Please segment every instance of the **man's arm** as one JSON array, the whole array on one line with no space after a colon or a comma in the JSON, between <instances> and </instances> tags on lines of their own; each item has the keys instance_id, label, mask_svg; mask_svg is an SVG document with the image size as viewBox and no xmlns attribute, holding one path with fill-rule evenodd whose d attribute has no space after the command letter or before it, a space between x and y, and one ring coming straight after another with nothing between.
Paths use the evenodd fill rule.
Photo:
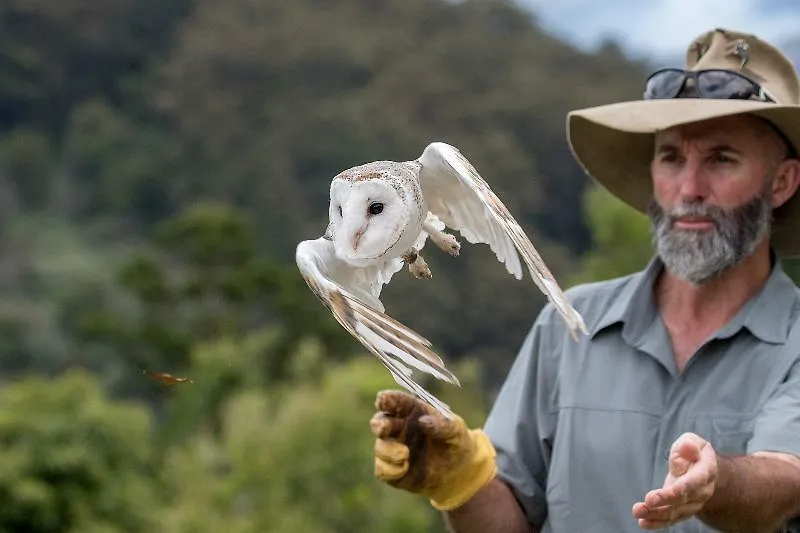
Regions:
<instances>
[{"instance_id":1,"label":"man's arm","mask_svg":"<svg viewBox=\"0 0 800 533\"><path fill-rule=\"evenodd\" d=\"M449 533L481 533L489 531L496 533L539 533L539 530L528 522L524 513L509 487L496 476L489 484L478 492L475 496L462 506L444 514Z\"/></svg>"},{"instance_id":2,"label":"man's arm","mask_svg":"<svg viewBox=\"0 0 800 533\"><path fill-rule=\"evenodd\" d=\"M634 504L633 513L644 529L655 529L694 516L711 526L723 531L753 531L773 533L782 525L800 515L800 358L793 362L777 388L770 395L754 421L753 434L747 445L747 455L739 457L720 457L706 439L691 433L682 435L673 445L670 457L670 470L663 487L649 492L643 501ZM786 342L788 347L800 345L799 340ZM795 332L800 337L800 322Z\"/></svg>"},{"instance_id":3,"label":"man's arm","mask_svg":"<svg viewBox=\"0 0 800 533\"><path fill-rule=\"evenodd\" d=\"M800 458L791 455L766 452L757 452L751 455L733 458L718 456L718 468L715 492L703 506L697 517L710 526L723 531L734 531L773 532L790 519L800 515Z\"/></svg>"}]
</instances>

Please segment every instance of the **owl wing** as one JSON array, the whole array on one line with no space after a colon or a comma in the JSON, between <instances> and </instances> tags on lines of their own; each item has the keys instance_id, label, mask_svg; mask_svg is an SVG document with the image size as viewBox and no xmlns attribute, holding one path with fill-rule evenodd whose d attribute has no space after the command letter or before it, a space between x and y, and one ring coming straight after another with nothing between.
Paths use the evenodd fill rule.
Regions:
<instances>
[{"instance_id":1,"label":"owl wing","mask_svg":"<svg viewBox=\"0 0 800 533\"><path fill-rule=\"evenodd\" d=\"M516 279L522 279L523 268L517 252L521 255L535 283L554 305L569 327L573 337L577 339L577 331L588 332L581 315L573 308L530 240L509 211L462 153L453 146L440 142L435 142L428 145L417 160L421 164L420 182L429 210L449 227L460 232L468 242L488 244L499 260Z\"/></svg>"},{"instance_id":2,"label":"owl wing","mask_svg":"<svg viewBox=\"0 0 800 533\"><path fill-rule=\"evenodd\" d=\"M418 396L447 417L453 417L450 408L427 391L412 378L412 368L432 375L441 380L460 386L457 377L446 369L442 360L433 350L429 340L386 314L378 296L386 275L396 266L360 268L350 266L335 255L332 241L320 236L320 239L301 241L296 248L296 263L306 283L339 323L345 329L381 361L398 384Z\"/></svg>"}]
</instances>

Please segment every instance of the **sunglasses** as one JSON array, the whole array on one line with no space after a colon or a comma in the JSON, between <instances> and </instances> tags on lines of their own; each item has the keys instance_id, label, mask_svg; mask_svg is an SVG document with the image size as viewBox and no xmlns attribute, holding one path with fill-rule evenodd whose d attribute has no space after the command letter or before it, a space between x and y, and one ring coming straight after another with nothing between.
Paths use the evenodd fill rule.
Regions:
<instances>
[{"instance_id":1,"label":"sunglasses","mask_svg":"<svg viewBox=\"0 0 800 533\"><path fill-rule=\"evenodd\" d=\"M745 100L754 98L766 102L777 102L762 86L742 74L733 71L721 69L712 69L693 71L671 68L666 68L653 73L647 79L643 98L647 100L658 99L670 99L679 97L686 84L687 80L693 80L693 86L685 97L695 96L700 98L719 99L740 99Z\"/></svg>"},{"instance_id":2,"label":"sunglasses","mask_svg":"<svg viewBox=\"0 0 800 533\"><path fill-rule=\"evenodd\" d=\"M666 68L655 72L649 76L646 82L644 94L645 100L678 98L685 86L687 80L693 80L693 86L687 95L682 97L694 97L714 99L739 99L746 100L754 97L760 101L776 103L775 99L760 85L744 75L733 71L721 69L711 69L695 71L690 71L673 68ZM787 158L798 158L798 152L783 132L771 122L767 121L768 125L780 136L787 148Z\"/></svg>"}]
</instances>

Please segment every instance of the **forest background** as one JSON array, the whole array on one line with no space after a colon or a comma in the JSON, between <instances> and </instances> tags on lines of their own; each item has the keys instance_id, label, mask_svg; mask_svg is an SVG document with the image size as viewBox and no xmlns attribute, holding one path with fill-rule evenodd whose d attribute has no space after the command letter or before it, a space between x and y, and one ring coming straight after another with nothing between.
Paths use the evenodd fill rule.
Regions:
<instances>
[{"instance_id":1,"label":"forest background","mask_svg":"<svg viewBox=\"0 0 800 533\"><path fill-rule=\"evenodd\" d=\"M570 109L639 97L650 64L630 59L610 40L593 52L581 51L544 32L531 14L505 1L271 0L5 0L0 11L0 374L0 533L415 532L443 531L440 518L426 502L374 481L369 424L376 391L396 386L383 367L337 325L306 287L293 262L296 242L319 236L326 226L328 183L342 169L377 159L407 160L416 157L430 140L443 140L461 148L520 221L563 287L625 274L644 266L652 252L647 220L595 187L574 161L565 141L565 115ZM433 251L426 256L435 278L426 283L400 273L383 292L390 313L429 337L464 383L461 389L430 382L430 387L473 425L481 424L524 336L545 300L529 280L514 281L486 246L465 245L458 260ZM193 379L171 386L147 378L145 370Z\"/></svg>"}]
</instances>

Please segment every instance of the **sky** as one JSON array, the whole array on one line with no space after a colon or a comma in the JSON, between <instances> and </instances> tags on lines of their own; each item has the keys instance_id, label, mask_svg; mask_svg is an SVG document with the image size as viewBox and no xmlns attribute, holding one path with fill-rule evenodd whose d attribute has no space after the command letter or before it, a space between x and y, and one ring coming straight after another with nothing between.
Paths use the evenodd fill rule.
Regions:
<instances>
[{"instance_id":1,"label":"sky","mask_svg":"<svg viewBox=\"0 0 800 533\"><path fill-rule=\"evenodd\" d=\"M796 64L800 64L800 0L514 0L520 5L533 11L544 28L584 49L591 49L606 36L612 36L632 55L643 58L647 57L659 63L676 59L682 61L684 51L690 41L705 31L714 27L722 27L754 34L779 46L787 46L786 52L794 59Z\"/></svg>"}]
</instances>

